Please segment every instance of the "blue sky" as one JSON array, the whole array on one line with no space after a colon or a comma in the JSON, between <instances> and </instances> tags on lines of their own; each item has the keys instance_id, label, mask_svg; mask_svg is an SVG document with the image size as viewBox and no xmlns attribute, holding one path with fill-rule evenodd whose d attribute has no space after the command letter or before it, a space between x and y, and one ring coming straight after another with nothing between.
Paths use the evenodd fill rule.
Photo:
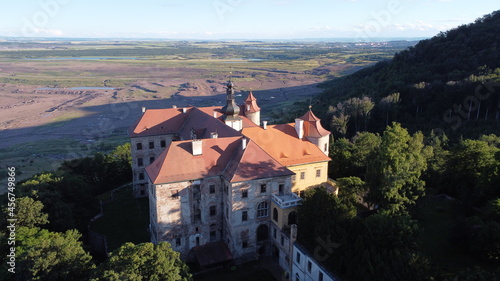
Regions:
<instances>
[{"instance_id":1,"label":"blue sky","mask_svg":"<svg viewBox=\"0 0 500 281\"><path fill-rule=\"evenodd\" d=\"M187 39L288 39L311 38L355 38L366 39L379 37L430 37L440 32L472 21L484 15L500 9L499 0L483 0L479 1L461 0L270 0L125 0L118 1L101 0L22 0L18 1L0 1L0 36L29 37L144 38Z\"/></svg>"}]
</instances>

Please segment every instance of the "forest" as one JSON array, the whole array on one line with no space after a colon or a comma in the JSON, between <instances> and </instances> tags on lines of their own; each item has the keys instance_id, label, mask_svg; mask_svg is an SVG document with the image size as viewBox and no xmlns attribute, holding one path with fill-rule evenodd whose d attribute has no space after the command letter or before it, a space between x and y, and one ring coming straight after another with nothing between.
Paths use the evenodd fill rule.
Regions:
<instances>
[{"instance_id":1,"label":"forest","mask_svg":"<svg viewBox=\"0 0 500 281\"><path fill-rule=\"evenodd\" d=\"M499 277L500 255L500 137L492 134L482 136L479 140L463 139L452 145L445 136L432 134L425 136L420 132L411 134L398 123L392 123L381 135L368 132L360 132L350 139L341 138L335 141L330 152L331 159L330 176L335 178L340 189L338 197L329 194L322 188L311 189L306 195L303 204L299 209L298 232L300 241L312 252L318 245L318 240L331 241L339 245L323 264L345 280L495 280Z\"/></svg>"},{"instance_id":2,"label":"forest","mask_svg":"<svg viewBox=\"0 0 500 281\"><path fill-rule=\"evenodd\" d=\"M281 119L292 120L299 110L306 107L306 103L312 103L315 111L322 120L325 127L330 129L336 137L353 137L359 130L364 130L381 133L392 121L396 121L412 132L421 131L427 134L433 131L438 134L445 133L451 140L456 141L462 137L478 139L484 133L500 134L500 55L498 49L500 42L498 32L500 28L500 10L477 19L474 23L461 26L439 34L432 38L421 41L414 46L395 54L392 59L383 61L349 75L324 82L320 86L324 88L324 92L310 101L294 104L298 108Z\"/></svg>"},{"instance_id":3,"label":"forest","mask_svg":"<svg viewBox=\"0 0 500 281\"><path fill-rule=\"evenodd\" d=\"M318 246L318 240L331 241L334 246L322 264L344 280L498 280L500 276L500 68L499 44L500 10L468 24L445 32L396 54L392 60L384 61L355 73L323 83L325 90L313 103L323 121L324 126L332 130L335 138L331 145L329 175L339 186L339 197L333 196L320 187L310 190L299 210L298 230L299 239L312 253Z\"/></svg>"}]
</instances>

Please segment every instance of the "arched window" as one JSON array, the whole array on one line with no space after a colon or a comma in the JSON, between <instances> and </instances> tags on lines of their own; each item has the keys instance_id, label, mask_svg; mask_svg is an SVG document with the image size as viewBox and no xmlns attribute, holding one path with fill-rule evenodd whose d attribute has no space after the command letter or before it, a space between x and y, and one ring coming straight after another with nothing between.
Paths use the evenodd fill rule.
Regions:
<instances>
[{"instance_id":1,"label":"arched window","mask_svg":"<svg viewBox=\"0 0 500 281\"><path fill-rule=\"evenodd\" d=\"M288 218L288 225L297 224L297 213L294 211L293 211L289 213Z\"/></svg>"},{"instance_id":2,"label":"arched window","mask_svg":"<svg viewBox=\"0 0 500 281\"><path fill-rule=\"evenodd\" d=\"M257 241L260 241L267 240L269 235L269 229L267 225L263 224L261 224L257 229Z\"/></svg>"},{"instance_id":3,"label":"arched window","mask_svg":"<svg viewBox=\"0 0 500 281\"><path fill-rule=\"evenodd\" d=\"M265 201L258 203L257 212L257 218L267 217L268 216L269 204Z\"/></svg>"},{"instance_id":4,"label":"arched window","mask_svg":"<svg viewBox=\"0 0 500 281\"><path fill-rule=\"evenodd\" d=\"M277 222L278 222L278 212L276 208L274 208L273 211L273 220Z\"/></svg>"}]
</instances>

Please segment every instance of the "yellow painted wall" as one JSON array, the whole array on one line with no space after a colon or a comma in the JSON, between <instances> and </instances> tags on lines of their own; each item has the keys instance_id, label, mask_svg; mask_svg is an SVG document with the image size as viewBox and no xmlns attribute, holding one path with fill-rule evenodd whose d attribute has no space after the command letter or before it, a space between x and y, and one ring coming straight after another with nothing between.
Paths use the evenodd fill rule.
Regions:
<instances>
[{"instance_id":1,"label":"yellow painted wall","mask_svg":"<svg viewBox=\"0 0 500 281\"><path fill-rule=\"evenodd\" d=\"M271 200L270 216L272 220L272 222L276 225L281 229L282 229L287 226L288 226L288 217L290 213L294 211L297 212L297 207L292 207L284 209L281 209L275 202ZM273 213L275 208L276 209L278 214L277 219L276 221Z\"/></svg>"},{"instance_id":2,"label":"yellow painted wall","mask_svg":"<svg viewBox=\"0 0 500 281\"><path fill-rule=\"evenodd\" d=\"M320 184L327 181L328 177L328 161L313 163L286 167L296 174L292 179L292 192L299 194L300 191L304 191L309 187ZM320 177L316 177L316 172L319 168L320 172ZM301 179L301 173L304 172L304 179Z\"/></svg>"}]
</instances>

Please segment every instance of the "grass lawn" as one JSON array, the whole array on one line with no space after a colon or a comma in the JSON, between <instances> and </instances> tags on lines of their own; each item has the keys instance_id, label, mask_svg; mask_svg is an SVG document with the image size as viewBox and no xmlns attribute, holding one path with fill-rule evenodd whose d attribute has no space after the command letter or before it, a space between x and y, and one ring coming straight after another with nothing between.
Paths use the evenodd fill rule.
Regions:
<instances>
[{"instance_id":1,"label":"grass lawn","mask_svg":"<svg viewBox=\"0 0 500 281\"><path fill-rule=\"evenodd\" d=\"M420 222L423 229L423 243L422 248L424 252L430 259L432 263L446 272L455 272L460 271L466 268L474 268L476 265L487 269L489 266L476 258L461 251L449 242L449 238L457 217L458 216L454 200L440 199L435 199L429 198L423 205L421 211L421 217Z\"/></svg>"},{"instance_id":2,"label":"grass lawn","mask_svg":"<svg viewBox=\"0 0 500 281\"><path fill-rule=\"evenodd\" d=\"M132 187L130 186L115 192L115 197L114 201L104 205L104 216L94 222L91 226L92 230L107 237L108 250L112 251L126 242L132 242L136 244L144 242L149 242L148 228L149 222L149 207L147 198L134 198L132 194Z\"/></svg>"},{"instance_id":3,"label":"grass lawn","mask_svg":"<svg viewBox=\"0 0 500 281\"><path fill-rule=\"evenodd\" d=\"M203 274L199 276L195 276L194 279L196 281L254 281L277 281L269 271L261 267L258 262L251 262L238 266L238 270L232 271L227 271L222 269L209 272Z\"/></svg>"}]
</instances>

